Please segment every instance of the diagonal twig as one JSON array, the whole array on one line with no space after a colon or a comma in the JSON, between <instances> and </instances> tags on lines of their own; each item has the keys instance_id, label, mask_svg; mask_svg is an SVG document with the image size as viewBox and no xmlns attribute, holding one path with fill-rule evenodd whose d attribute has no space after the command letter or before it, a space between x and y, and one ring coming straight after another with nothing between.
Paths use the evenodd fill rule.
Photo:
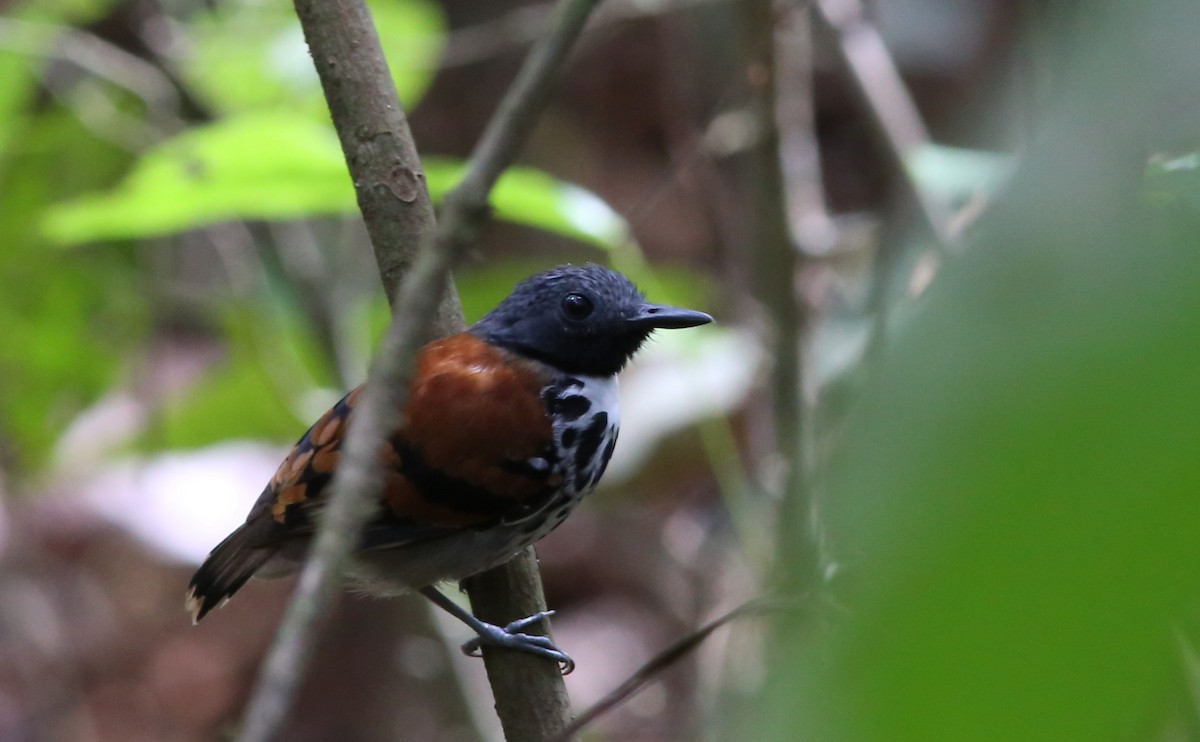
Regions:
<instances>
[{"instance_id":1,"label":"diagonal twig","mask_svg":"<svg viewBox=\"0 0 1200 742\"><path fill-rule=\"evenodd\" d=\"M953 214L949 206L915 181L909 166L910 158L914 151L930 142L930 136L922 118L877 28L866 21L862 0L816 0L814 8L820 27L830 36L856 90L904 185L917 204L927 226L943 249L955 245L956 237L950 225Z\"/></svg>"},{"instance_id":2,"label":"diagonal twig","mask_svg":"<svg viewBox=\"0 0 1200 742\"><path fill-rule=\"evenodd\" d=\"M694 650L715 631L735 620L793 607L791 602L774 599L759 598L745 603L679 639L639 668L623 682L579 715L557 735L549 738L548 742L565 742L597 718L630 698L652 681L658 674Z\"/></svg>"}]
</instances>

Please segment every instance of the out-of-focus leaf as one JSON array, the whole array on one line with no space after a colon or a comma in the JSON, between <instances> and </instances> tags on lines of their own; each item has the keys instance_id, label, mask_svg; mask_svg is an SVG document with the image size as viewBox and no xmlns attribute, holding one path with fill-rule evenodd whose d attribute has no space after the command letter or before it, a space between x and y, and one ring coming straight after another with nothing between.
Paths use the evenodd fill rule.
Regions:
<instances>
[{"instance_id":1,"label":"out-of-focus leaf","mask_svg":"<svg viewBox=\"0 0 1200 742\"><path fill-rule=\"evenodd\" d=\"M220 112L229 113L272 108L288 110L292 115L305 114L317 121L328 121L324 98L293 7L287 0L262 0L258 2L223 2L191 22L193 53L184 59L184 75ZM402 103L410 111L430 84L445 33L445 21L438 6L427 0L374 0L369 6Z\"/></svg>"},{"instance_id":2,"label":"out-of-focus leaf","mask_svg":"<svg viewBox=\"0 0 1200 742\"><path fill-rule=\"evenodd\" d=\"M274 394L263 392L272 389L273 380L255 359L240 352L209 372L203 379L163 406L148 443L155 448L175 449L200 447L236 437L270 440L283 440L302 432L302 425L291 412L286 400Z\"/></svg>"},{"instance_id":3,"label":"out-of-focus leaf","mask_svg":"<svg viewBox=\"0 0 1200 742\"><path fill-rule=\"evenodd\" d=\"M195 384L180 391L178 396L164 404L146 442L149 447L172 449L201 447L234 438L251 438L286 442L298 438L306 422L305 396L316 388L312 372L318 365L313 340L297 316L263 306L232 306L226 311L224 323L229 341L229 356Z\"/></svg>"},{"instance_id":4,"label":"out-of-focus leaf","mask_svg":"<svg viewBox=\"0 0 1200 742\"><path fill-rule=\"evenodd\" d=\"M40 61L25 55L7 51L0 51L0 155L8 148L15 135L26 122L23 110L33 92L37 79L37 73L41 67ZM50 43L50 37L43 39L22 39L22 48L41 48ZM4 33L3 26L0 26L0 34Z\"/></svg>"},{"instance_id":5,"label":"out-of-focus leaf","mask_svg":"<svg viewBox=\"0 0 1200 742\"><path fill-rule=\"evenodd\" d=\"M1139 169L1143 115L1196 81L1177 61L1193 47L1200 5L1180 0L1100 3L1079 30L1087 39L1062 87L1072 95L1053 111L1003 196L979 223L975 245L948 262L870 380L822 485L821 518L837 562L835 626L817 627L811 616L786 618L775 653L775 676L751 738L834 740L1099 740L1166 739L1190 711L1177 636L1195 636L1200 595L1200 455L1200 340L1200 229L1180 229L1163 211L1145 208ZM1105 118L1116 97L1132 115L1127 122Z\"/></svg>"},{"instance_id":6,"label":"out-of-focus leaf","mask_svg":"<svg viewBox=\"0 0 1200 742\"><path fill-rule=\"evenodd\" d=\"M631 368L623 375L621 395L622 409L622 438L608 470L605 486L616 486L646 465L660 443L680 429L707 419L727 415L742 405L760 369L763 356L762 349L748 333L727 328L705 327L682 333L661 333L641 352Z\"/></svg>"},{"instance_id":7,"label":"out-of-focus leaf","mask_svg":"<svg viewBox=\"0 0 1200 742\"><path fill-rule=\"evenodd\" d=\"M163 235L233 219L284 219L353 212L357 206L337 138L329 126L279 113L251 113L192 129L144 155L121 184L111 191L82 197L49 210L42 225L47 237L61 244ZM594 194L535 170L515 167L504 174L491 197L497 218L557 233L603 248L618 244L625 234L624 221ZM434 157L423 162L432 198L438 200L463 176L463 163Z\"/></svg>"},{"instance_id":8,"label":"out-of-focus leaf","mask_svg":"<svg viewBox=\"0 0 1200 742\"><path fill-rule=\"evenodd\" d=\"M113 4L114 0L60 0L56 2L33 2L17 3L6 9L4 18L0 18L0 153L5 149L7 137L11 136L16 126L25 124L24 109L46 63L51 49L64 31L69 30L67 23L81 25L91 22L102 15Z\"/></svg>"},{"instance_id":9,"label":"out-of-focus leaf","mask_svg":"<svg viewBox=\"0 0 1200 742\"><path fill-rule=\"evenodd\" d=\"M0 161L0 338L0 436L16 471L28 471L40 465L63 426L98 398L118 374L145 331L146 318L141 290L128 252L120 250L65 256L47 250L36 234L37 220L47 204L112 177L125 161L125 154L92 137L76 117L52 105L20 128L19 147L12 148ZM63 167L69 162L88 162L85 172Z\"/></svg>"},{"instance_id":10,"label":"out-of-focus leaf","mask_svg":"<svg viewBox=\"0 0 1200 742\"><path fill-rule=\"evenodd\" d=\"M921 187L953 204L960 204L977 195L989 196L996 193L1006 182L1012 170L1013 160L1011 156L991 152L929 144L918 149L911 154L907 164L912 175Z\"/></svg>"},{"instance_id":11,"label":"out-of-focus leaf","mask_svg":"<svg viewBox=\"0 0 1200 742\"><path fill-rule=\"evenodd\" d=\"M530 168L516 167L506 171L491 194L491 202L497 218L560 234L605 249L616 246L627 237L625 221L596 195L580 187L557 179L544 172ZM432 157L422 160L431 193L437 200L459 181L464 173L464 165L460 161Z\"/></svg>"},{"instance_id":12,"label":"out-of-focus leaf","mask_svg":"<svg viewBox=\"0 0 1200 742\"><path fill-rule=\"evenodd\" d=\"M1146 177L1146 197L1150 203L1163 206L1180 206L1193 217L1200 217L1200 152L1193 152L1175 156L1163 156L1152 158L1147 168Z\"/></svg>"},{"instance_id":13,"label":"out-of-focus leaf","mask_svg":"<svg viewBox=\"0 0 1200 742\"><path fill-rule=\"evenodd\" d=\"M164 235L218 222L239 219L282 219L347 212L355 207L354 194L336 136L330 127L282 113L246 114L192 129L144 155L125 179L112 191L86 196L49 210L42 226L47 237L61 244Z\"/></svg>"},{"instance_id":14,"label":"out-of-focus leaf","mask_svg":"<svg viewBox=\"0 0 1200 742\"><path fill-rule=\"evenodd\" d=\"M413 109L433 79L447 30L440 4L427 0L372 0L368 5L402 103L409 110Z\"/></svg>"},{"instance_id":15,"label":"out-of-focus leaf","mask_svg":"<svg viewBox=\"0 0 1200 742\"><path fill-rule=\"evenodd\" d=\"M5 10L9 16L34 21L69 24L82 27L101 18L120 0L39 0L35 1L27 0Z\"/></svg>"}]
</instances>

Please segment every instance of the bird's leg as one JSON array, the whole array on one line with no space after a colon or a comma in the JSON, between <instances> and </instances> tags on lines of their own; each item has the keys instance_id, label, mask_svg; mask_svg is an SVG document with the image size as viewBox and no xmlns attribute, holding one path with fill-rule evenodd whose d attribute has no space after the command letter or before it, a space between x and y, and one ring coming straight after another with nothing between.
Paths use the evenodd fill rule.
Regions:
<instances>
[{"instance_id":1,"label":"bird's leg","mask_svg":"<svg viewBox=\"0 0 1200 742\"><path fill-rule=\"evenodd\" d=\"M515 621L503 627L482 621L445 596L433 586L428 586L420 590L421 594L446 611L463 622L476 632L477 636L462 645L461 650L469 656L481 656L481 647L485 645L521 651L554 660L558 663L563 674L569 674L575 667L574 661L557 647L549 637L522 633L523 629L549 618L555 612L549 609Z\"/></svg>"}]
</instances>

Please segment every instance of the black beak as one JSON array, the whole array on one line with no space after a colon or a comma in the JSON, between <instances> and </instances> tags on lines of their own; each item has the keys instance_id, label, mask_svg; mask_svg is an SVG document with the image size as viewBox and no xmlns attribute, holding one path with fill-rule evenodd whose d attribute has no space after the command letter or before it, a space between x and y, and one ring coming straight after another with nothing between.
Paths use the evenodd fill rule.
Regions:
<instances>
[{"instance_id":1,"label":"black beak","mask_svg":"<svg viewBox=\"0 0 1200 742\"><path fill-rule=\"evenodd\" d=\"M628 328L648 331L655 329L682 329L711 323L714 319L709 315L702 312L662 305L644 304L638 308L637 313L625 321Z\"/></svg>"}]
</instances>

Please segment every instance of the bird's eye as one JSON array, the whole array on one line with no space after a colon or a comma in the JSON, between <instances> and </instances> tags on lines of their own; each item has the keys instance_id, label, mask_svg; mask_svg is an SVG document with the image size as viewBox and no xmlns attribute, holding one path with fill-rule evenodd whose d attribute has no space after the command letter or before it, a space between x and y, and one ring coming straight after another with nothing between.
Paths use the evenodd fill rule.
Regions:
<instances>
[{"instance_id":1,"label":"bird's eye","mask_svg":"<svg viewBox=\"0 0 1200 742\"><path fill-rule=\"evenodd\" d=\"M562 303L562 308L567 317L574 320L583 320L592 314L593 310L593 304L591 300L582 294L576 293L570 293L563 298Z\"/></svg>"}]
</instances>

